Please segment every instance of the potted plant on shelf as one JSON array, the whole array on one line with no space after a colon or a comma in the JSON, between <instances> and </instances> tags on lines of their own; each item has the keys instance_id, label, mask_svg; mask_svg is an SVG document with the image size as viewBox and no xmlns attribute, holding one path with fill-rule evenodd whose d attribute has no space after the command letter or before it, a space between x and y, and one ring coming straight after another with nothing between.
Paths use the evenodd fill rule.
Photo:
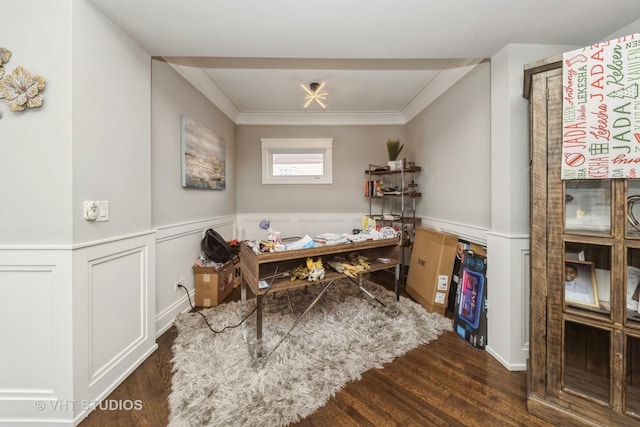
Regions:
<instances>
[{"instance_id":1,"label":"potted plant on shelf","mask_svg":"<svg viewBox=\"0 0 640 427\"><path fill-rule=\"evenodd\" d=\"M399 154L403 148L404 145L398 140L389 139L387 142L387 148L389 156L389 161L388 163L390 170L395 170L402 169L402 162L397 160Z\"/></svg>"}]
</instances>

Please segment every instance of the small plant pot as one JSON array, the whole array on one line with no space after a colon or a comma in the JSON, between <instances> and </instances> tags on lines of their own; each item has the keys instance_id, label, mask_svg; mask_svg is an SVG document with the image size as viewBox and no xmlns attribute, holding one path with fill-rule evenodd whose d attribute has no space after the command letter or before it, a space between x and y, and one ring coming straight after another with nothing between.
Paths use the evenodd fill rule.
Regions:
<instances>
[{"instance_id":1,"label":"small plant pot","mask_svg":"<svg viewBox=\"0 0 640 427\"><path fill-rule=\"evenodd\" d=\"M398 162L395 160L391 161L388 161L388 165L390 170L393 171L397 170L397 168Z\"/></svg>"}]
</instances>

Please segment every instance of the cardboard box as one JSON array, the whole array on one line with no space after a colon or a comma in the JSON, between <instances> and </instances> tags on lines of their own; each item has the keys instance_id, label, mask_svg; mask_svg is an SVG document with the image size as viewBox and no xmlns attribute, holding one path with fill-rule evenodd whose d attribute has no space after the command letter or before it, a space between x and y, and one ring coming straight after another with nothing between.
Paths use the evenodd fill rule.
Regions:
<instances>
[{"instance_id":1,"label":"cardboard box","mask_svg":"<svg viewBox=\"0 0 640 427\"><path fill-rule=\"evenodd\" d=\"M219 270L213 267L199 267L194 265L192 268L194 273L195 299L195 306L200 307L213 307L219 305L232 292L235 273L234 262L230 261Z\"/></svg>"},{"instance_id":2,"label":"cardboard box","mask_svg":"<svg viewBox=\"0 0 640 427\"><path fill-rule=\"evenodd\" d=\"M453 269L456 253L456 248L458 241L458 236L451 234L439 232L425 227L417 227L411 256L407 280L406 291L412 298L430 312L434 312L444 315L447 307L450 279Z\"/></svg>"},{"instance_id":3,"label":"cardboard box","mask_svg":"<svg viewBox=\"0 0 640 427\"><path fill-rule=\"evenodd\" d=\"M486 346L488 337L487 332L487 262L486 251L482 248L475 248L475 250L469 250L465 251L460 265L459 280L454 311L453 327L455 332L474 347L482 349Z\"/></svg>"}]
</instances>

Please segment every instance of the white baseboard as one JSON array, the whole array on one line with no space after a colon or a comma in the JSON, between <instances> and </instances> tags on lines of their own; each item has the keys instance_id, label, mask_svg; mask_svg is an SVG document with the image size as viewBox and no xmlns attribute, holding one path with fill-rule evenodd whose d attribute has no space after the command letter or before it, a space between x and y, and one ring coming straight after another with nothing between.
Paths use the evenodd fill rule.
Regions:
<instances>
[{"instance_id":1,"label":"white baseboard","mask_svg":"<svg viewBox=\"0 0 640 427\"><path fill-rule=\"evenodd\" d=\"M156 339L158 338L174 325L173 323L178 314L184 313L190 311L191 307L187 299L186 293L182 298L178 300L173 304L168 307L156 316ZM193 301L195 297L195 293L193 290L189 292L189 298Z\"/></svg>"}]
</instances>

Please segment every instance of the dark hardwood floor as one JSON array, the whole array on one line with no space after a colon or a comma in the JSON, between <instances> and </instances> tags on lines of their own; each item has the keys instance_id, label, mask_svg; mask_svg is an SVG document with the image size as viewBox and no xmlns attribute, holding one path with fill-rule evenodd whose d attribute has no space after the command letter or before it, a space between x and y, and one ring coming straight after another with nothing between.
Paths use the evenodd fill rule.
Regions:
<instances>
[{"instance_id":1,"label":"dark hardwood floor","mask_svg":"<svg viewBox=\"0 0 640 427\"><path fill-rule=\"evenodd\" d=\"M381 369L374 369L365 373L360 381L349 383L314 414L298 422L295 426L548 426L553 425L527 413L526 404L526 372L510 372L485 351L475 349L451 331L436 340L413 350ZM167 425L169 415L167 401L171 389L172 345L176 336L176 331L173 326L158 339L159 348L106 399L116 401L139 400L142 408L138 410L95 410L81 423L81 427L130 426L145 426L158 427ZM372 280L390 287L388 278L383 274L372 276ZM239 298L239 288L229 299Z\"/></svg>"}]
</instances>

